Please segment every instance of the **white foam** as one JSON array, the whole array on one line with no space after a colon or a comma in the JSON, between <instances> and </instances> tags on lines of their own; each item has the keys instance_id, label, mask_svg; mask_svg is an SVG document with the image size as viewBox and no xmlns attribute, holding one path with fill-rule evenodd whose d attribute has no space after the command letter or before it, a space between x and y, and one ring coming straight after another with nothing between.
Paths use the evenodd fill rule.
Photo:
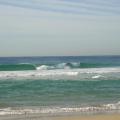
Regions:
<instances>
[{"instance_id":1,"label":"white foam","mask_svg":"<svg viewBox=\"0 0 120 120\"><path fill-rule=\"evenodd\" d=\"M55 71L41 70L43 71L12 71L4 72L0 72L0 78L25 78L36 77L40 78L38 77L48 77L48 78L52 76L59 76L57 77L62 76L75 76L79 73L76 71L57 71L53 70Z\"/></svg>"},{"instance_id":2,"label":"white foam","mask_svg":"<svg viewBox=\"0 0 120 120\"><path fill-rule=\"evenodd\" d=\"M70 69L70 67L65 64L67 63L61 63L59 64L51 66L53 65L42 65L37 67L36 69L39 70L47 70L60 69Z\"/></svg>"},{"instance_id":3,"label":"white foam","mask_svg":"<svg viewBox=\"0 0 120 120\"><path fill-rule=\"evenodd\" d=\"M19 108L21 107L17 108L10 108L10 107L8 108L0 109L0 115L8 115L23 114L31 114L36 113L43 114L54 113L52 114L57 113L65 113L78 112L82 113L85 112L83 113L98 112L116 111L120 112L120 102L112 104L107 104L96 106L80 107L45 107L37 108L39 107L35 108L34 107L32 108L21 108L23 107Z\"/></svg>"},{"instance_id":4,"label":"white foam","mask_svg":"<svg viewBox=\"0 0 120 120\"><path fill-rule=\"evenodd\" d=\"M80 64L81 63L74 62L70 62L72 63L61 63L54 65L41 65L36 68L38 70L47 70L60 69L65 69L78 68Z\"/></svg>"},{"instance_id":5,"label":"white foam","mask_svg":"<svg viewBox=\"0 0 120 120\"><path fill-rule=\"evenodd\" d=\"M80 78L83 75L81 74L85 74L86 76L86 74L90 75L91 74L93 79L102 77L101 73L102 74L113 73L117 73L119 74L120 72L120 68L90 68L88 69L66 69L50 70L39 70L23 71L1 71L0 74L0 78L35 78L35 77L39 78L43 78L47 77L47 78L51 77L55 77L55 78L59 77L64 78L66 75L66 77L69 76L67 77L71 76ZM99 75L94 75L97 74ZM118 76L118 77L119 78L120 76Z\"/></svg>"},{"instance_id":6,"label":"white foam","mask_svg":"<svg viewBox=\"0 0 120 120\"><path fill-rule=\"evenodd\" d=\"M38 70L46 70L50 67L46 65L42 65L36 68Z\"/></svg>"},{"instance_id":7,"label":"white foam","mask_svg":"<svg viewBox=\"0 0 120 120\"><path fill-rule=\"evenodd\" d=\"M61 63L57 65L56 64L56 68L60 69L64 69L66 65L66 63Z\"/></svg>"},{"instance_id":8,"label":"white foam","mask_svg":"<svg viewBox=\"0 0 120 120\"><path fill-rule=\"evenodd\" d=\"M94 79L96 79L102 77L101 75L96 75L91 77Z\"/></svg>"}]
</instances>

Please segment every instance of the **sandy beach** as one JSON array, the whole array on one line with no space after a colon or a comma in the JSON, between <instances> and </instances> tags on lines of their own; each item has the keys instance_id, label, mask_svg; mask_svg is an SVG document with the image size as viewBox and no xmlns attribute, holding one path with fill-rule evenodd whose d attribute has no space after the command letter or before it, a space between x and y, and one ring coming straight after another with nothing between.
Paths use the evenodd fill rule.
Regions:
<instances>
[{"instance_id":1,"label":"sandy beach","mask_svg":"<svg viewBox=\"0 0 120 120\"><path fill-rule=\"evenodd\" d=\"M9 116L11 115L5 116L0 116L0 120L120 120L120 114L110 114L108 115L94 115L80 116L79 115L75 116L70 116L72 115L68 116L44 116L36 115L38 116L34 115L29 115L31 116L27 115L21 115L11 116L13 115Z\"/></svg>"}]
</instances>

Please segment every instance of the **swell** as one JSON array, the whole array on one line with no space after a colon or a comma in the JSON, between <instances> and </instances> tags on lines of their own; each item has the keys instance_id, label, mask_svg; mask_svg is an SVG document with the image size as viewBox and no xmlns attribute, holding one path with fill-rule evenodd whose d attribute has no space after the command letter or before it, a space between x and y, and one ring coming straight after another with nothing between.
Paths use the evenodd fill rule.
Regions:
<instances>
[{"instance_id":1,"label":"swell","mask_svg":"<svg viewBox=\"0 0 120 120\"><path fill-rule=\"evenodd\" d=\"M36 70L36 67L34 65L30 64L24 64L20 63L22 64L4 64L0 65L0 71L13 71L26 70Z\"/></svg>"}]
</instances>

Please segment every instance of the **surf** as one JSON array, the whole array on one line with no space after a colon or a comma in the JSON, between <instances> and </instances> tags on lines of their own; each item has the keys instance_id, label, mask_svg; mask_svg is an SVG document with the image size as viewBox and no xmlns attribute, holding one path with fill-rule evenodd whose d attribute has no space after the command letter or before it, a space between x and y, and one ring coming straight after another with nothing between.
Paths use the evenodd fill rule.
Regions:
<instances>
[{"instance_id":1,"label":"surf","mask_svg":"<svg viewBox=\"0 0 120 120\"><path fill-rule=\"evenodd\" d=\"M65 69L78 69L93 68L102 68L106 67L106 68L116 66L109 63L104 63L88 62L82 62L78 61L80 62L64 62L56 63L52 62L54 63L49 63L49 62L44 64L40 63L41 64L37 63L23 63L7 64L0 64L0 71L16 71L31 70L50 70Z\"/></svg>"},{"instance_id":2,"label":"surf","mask_svg":"<svg viewBox=\"0 0 120 120\"><path fill-rule=\"evenodd\" d=\"M120 109L120 101L116 103L107 104L103 104L94 106L84 106L86 107L72 106L62 107L58 106L46 107L41 106L40 108L38 107L18 107L14 108L16 107L10 108L12 107L4 108L0 109L0 116L3 115L17 115L32 114L53 114L68 113L66 114L71 113L76 113L83 114L83 113L85 114L90 113L88 114L92 113L91 114L95 113L106 112L106 113L109 112L113 112L118 111L119 113Z\"/></svg>"},{"instance_id":3,"label":"surf","mask_svg":"<svg viewBox=\"0 0 120 120\"><path fill-rule=\"evenodd\" d=\"M21 71L1 71L0 74L0 79L29 79L46 79L59 80L63 79L66 80L70 79L68 80L98 80L96 79L101 80L107 80L116 79L120 79L120 67L116 67L112 68L93 68L77 69L59 69L55 70L57 69L49 70L29 70L25 71L27 70Z\"/></svg>"}]
</instances>

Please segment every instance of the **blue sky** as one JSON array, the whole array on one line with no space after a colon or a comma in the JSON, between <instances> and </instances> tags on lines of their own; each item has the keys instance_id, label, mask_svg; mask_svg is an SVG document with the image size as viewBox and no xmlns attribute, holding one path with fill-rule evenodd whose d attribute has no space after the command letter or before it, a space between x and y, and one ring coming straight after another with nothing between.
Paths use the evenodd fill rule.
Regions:
<instances>
[{"instance_id":1,"label":"blue sky","mask_svg":"<svg viewBox=\"0 0 120 120\"><path fill-rule=\"evenodd\" d=\"M33 56L68 55L106 55L104 54L112 55L116 55L116 54L120 55L120 32L119 34L120 28L120 1L118 0L59 0L4 0L0 0L0 56Z\"/></svg>"}]
</instances>

